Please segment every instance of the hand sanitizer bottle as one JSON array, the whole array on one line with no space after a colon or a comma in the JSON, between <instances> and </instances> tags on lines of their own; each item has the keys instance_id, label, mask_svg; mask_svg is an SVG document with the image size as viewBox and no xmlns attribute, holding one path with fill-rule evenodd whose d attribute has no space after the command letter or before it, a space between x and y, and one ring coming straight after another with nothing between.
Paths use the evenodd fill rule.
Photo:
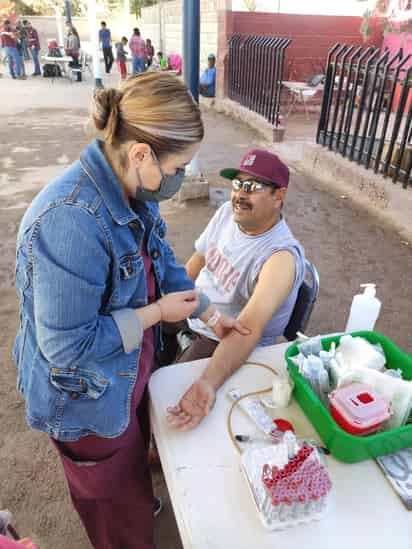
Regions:
<instances>
[{"instance_id":1,"label":"hand sanitizer bottle","mask_svg":"<svg viewBox=\"0 0 412 549\"><path fill-rule=\"evenodd\" d=\"M381 302L376 297L376 288L375 284L362 284L361 287L364 288L364 292L354 296L352 303L350 312L345 331L347 333L359 331L373 331L375 324L380 312L381 306Z\"/></svg>"}]
</instances>

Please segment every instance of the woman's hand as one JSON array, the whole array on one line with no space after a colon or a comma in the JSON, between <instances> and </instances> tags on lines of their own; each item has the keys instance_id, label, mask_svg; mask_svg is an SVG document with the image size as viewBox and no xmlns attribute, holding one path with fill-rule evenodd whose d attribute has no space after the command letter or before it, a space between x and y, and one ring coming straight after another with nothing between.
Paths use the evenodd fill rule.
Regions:
<instances>
[{"instance_id":1,"label":"woman's hand","mask_svg":"<svg viewBox=\"0 0 412 549\"><path fill-rule=\"evenodd\" d=\"M156 302L160 309L162 321L171 322L178 322L188 318L196 310L199 305L199 300L198 293L194 290L184 291L171 293L164 296Z\"/></svg>"},{"instance_id":2,"label":"woman's hand","mask_svg":"<svg viewBox=\"0 0 412 549\"><path fill-rule=\"evenodd\" d=\"M250 335L251 330L242 325L240 321L229 316L221 313L217 322L211 329L219 339L223 339L226 336L233 330L244 336Z\"/></svg>"},{"instance_id":3,"label":"woman's hand","mask_svg":"<svg viewBox=\"0 0 412 549\"><path fill-rule=\"evenodd\" d=\"M167 408L167 420L171 426L183 431L191 429L197 426L209 413L214 404L216 397L216 393L214 388L210 382L205 379L200 378L190 387L182 397L176 406Z\"/></svg>"},{"instance_id":4,"label":"woman's hand","mask_svg":"<svg viewBox=\"0 0 412 549\"><path fill-rule=\"evenodd\" d=\"M211 304L202 314L200 318L215 334L220 339L222 339L226 336L233 330L244 336L250 335L251 330L241 324L241 322L234 318L221 313Z\"/></svg>"}]
</instances>

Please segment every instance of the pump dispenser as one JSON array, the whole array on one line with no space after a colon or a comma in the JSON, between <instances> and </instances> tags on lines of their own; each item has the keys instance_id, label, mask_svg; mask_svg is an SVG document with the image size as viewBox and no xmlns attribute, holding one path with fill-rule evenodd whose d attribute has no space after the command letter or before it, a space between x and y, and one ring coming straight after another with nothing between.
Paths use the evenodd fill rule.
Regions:
<instances>
[{"instance_id":1,"label":"pump dispenser","mask_svg":"<svg viewBox=\"0 0 412 549\"><path fill-rule=\"evenodd\" d=\"M381 306L381 302L376 296L376 285L371 283L366 284L361 284L361 288L364 288L364 292L354 296L351 307L349 316L345 330L346 333L361 331L373 331L375 324L380 312Z\"/></svg>"}]
</instances>

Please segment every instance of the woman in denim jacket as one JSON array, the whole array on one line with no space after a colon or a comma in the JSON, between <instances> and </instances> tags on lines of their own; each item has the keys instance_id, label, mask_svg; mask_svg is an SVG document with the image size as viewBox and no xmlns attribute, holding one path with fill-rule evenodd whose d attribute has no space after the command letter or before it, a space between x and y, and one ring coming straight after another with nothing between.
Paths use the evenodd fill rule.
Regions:
<instances>
[{"instance_id":1,"label":"woman in denim jacket","mask_svg":"<svg viewBox=\"0 0 412 549\"><path fill-rule=\"evenodd\" d=\"M49 434L61 457L73 502L95 549L144 549L153 547L153 496L147 460L149 429L146 386L154 364L155 351L161 346L158 326L161 321L175 322L195 315L211 325L219 337L234 328L245 334L244 329L233 319L218 315L205 296L197 293L184 268L178 264L165 238L166 227L159 214L158 202L175 194L182 183L185 166L198 151L203 135L203 126L199 109L184 84L174 77L163 73L148 73L127 81L120 90L106 89L96 94L93 118L96 127L103 132L103 140L96 140L84 149L79 159L60 177L45 187L34 200L24 216L18 233L16 283L20 304L20 325L12 354L18 369L18 387L25 399L28 424ZM199 381L199 408L204 415L202 392L206 387Z\"/></svg>"}]
</instances>

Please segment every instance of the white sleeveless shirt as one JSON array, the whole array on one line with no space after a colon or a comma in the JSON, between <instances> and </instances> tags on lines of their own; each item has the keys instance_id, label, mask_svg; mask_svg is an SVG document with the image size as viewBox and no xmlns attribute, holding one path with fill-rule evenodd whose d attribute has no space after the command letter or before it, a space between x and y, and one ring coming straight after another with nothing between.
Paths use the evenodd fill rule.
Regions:
<instances>
[{"instance_id":1,"label":"white sleeveless shirt","mask_svg":"<svg viewBox=\"0 0 412 549\"><path fill-rule=\"evenodd\" d=\"M283 218L275 225L264 233L254 236L243 233L233 219L231 202L226 202L217 211L202 234L195 243L195 250L205 257L206 264L195 281L196 287L206 294L219 311L235 318L239 315L253 293L261 268L268 258L278 251L285 250L290 251L296 259L295 282L291 292L266 326L259 344L263 346L274 344L278 336L282 335L291 315L305 272L304 249L294 237ZM189 325L191 329L212 339L218 340L214 333L199 319L189 319ZM275 286L272 291L277 292Z\"/></svg>"}]
</instances>

